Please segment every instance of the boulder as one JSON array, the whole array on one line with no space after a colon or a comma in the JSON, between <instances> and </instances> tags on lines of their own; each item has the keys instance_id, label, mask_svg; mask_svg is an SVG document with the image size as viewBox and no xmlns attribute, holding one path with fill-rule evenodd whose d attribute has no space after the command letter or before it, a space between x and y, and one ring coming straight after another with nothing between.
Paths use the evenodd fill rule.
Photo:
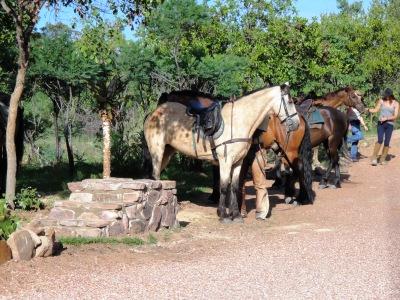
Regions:
<instances>
[{"instance_id":1,"label":"boulder","mask_svg":"<svg viewBox=\"0 0 400 300\"><path fill-rule=\"evenodd\" d=\"M8 246L6 241L0 240L0 265L12 259L12 253L10 247Z\"/></svg>"},{"instance_id":2,"label":"boulder","mask_svg":"<svg viewBox=\"0 0 400 300\"><path fill-rule=\"evenodd\" d=\"M26 230L19 230L13 233L12 233L7 241L8 245L11 249L13 259L17 260L30 260L35 254L35 243L32 238L31 233Z\"/></svg>"}]
</instances>

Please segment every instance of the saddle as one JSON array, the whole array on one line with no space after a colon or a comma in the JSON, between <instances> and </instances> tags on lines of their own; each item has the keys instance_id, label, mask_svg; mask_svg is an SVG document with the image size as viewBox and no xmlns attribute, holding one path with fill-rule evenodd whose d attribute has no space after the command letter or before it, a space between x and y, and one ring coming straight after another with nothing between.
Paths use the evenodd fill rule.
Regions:
<instances>
[{"instance_id":1,"label":"saddle","mask_svg":"<svg viewBox=\"0 0 400 300\"><path fill-rule=\"evenodd\" d=\"M297 111L302 115L303 115L307 122L310 128L321 128L324 123L324 119L323 118L318 107L314 106L313 105L313 99L305 99L301 104L296 106Z\"/></svg>"},{"instance_id":2,"label":"saddle","mask_svg":"<svg viewBox=\"0 0 400 300\"><path fill-rule=\"evenodd\" d=\"M223 130L223 120L221 114L221 107L220 103L216 101L205 104L201 102L197 99L192 99L189 103L186 110L187 114L195 118L194 127L194 132L197 132L198 140L199 141L200 136L204 138L205 137L212 137L216 139L222 134Z\"/></svg>"}]
</instances>

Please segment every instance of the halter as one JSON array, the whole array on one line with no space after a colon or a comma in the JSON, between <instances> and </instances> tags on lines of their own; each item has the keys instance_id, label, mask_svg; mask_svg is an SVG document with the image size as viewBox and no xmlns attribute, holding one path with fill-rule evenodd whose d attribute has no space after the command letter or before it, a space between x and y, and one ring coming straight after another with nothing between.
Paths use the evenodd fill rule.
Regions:
<instances>
[{"instance_id":1,"label":"halter","mask_svg":"<svg viewBox=\"0 0 400 300\"><path fill-rule=\"evenodd\" d=\"M286 116L287 117L282 120L281 119L281 124L286 123L287 131L287 133L294 130L295 129L291 129L294 127L294 122L292 118L297 115L298 115L297 110L295 113L291 114L289 114L287 107L287 105L284 98L285 95L290 95L287 93L281 93L281 100L279 109L278 114L279 115L281 111L282 105L283 103L283 106Z\"/></svg>"}]
</instances>

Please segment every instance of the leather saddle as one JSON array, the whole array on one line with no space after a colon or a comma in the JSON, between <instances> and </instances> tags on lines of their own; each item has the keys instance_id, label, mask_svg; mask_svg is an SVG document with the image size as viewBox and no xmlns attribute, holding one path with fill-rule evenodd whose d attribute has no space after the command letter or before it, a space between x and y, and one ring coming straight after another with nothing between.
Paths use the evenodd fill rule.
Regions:
<instances>
[{"instance_id":1,"label":"leather saddle","mask_svg":"<svg viewBox=\"0 0 400 300\"><path fill-rule=\"evenodd\" d=\"M321 114L319 108L315 106L313 106L313 99L307 99L300 103L302 104L296 106L297 111L302 115L304 116L310 128L318 127L322 124L324 124L324 119Z\"/></svg>"},{"instance_id":2,"label":"leather saddle","mask_svg":"<svg viewBox=\"0 0 400 300\"><path fill-rule=\"evenodd\" d=\"M203 103L197 99L194 99L190 101L186 111L188 115L195 118L194 127L195 131L198 133L198 141L202 134L208 137L212 137L217 138L221 135L223 130L220 130L223 125L223 120L221 114L221 106L219 102L215 101L208 103ZM218 137L216 135L219 133Z\"/></svg>"}]
</instances>

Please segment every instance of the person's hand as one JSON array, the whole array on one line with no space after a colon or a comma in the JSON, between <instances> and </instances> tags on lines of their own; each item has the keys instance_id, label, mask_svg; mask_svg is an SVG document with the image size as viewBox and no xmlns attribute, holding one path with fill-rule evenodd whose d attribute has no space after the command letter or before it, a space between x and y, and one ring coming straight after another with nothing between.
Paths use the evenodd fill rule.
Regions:
<instances>
[{"instance_id":1,"label":"person's hand","mask_svg":"<svg viewBox=\"0 0 400 300\"><path fill-rule=\"evenodd\" d=\"M387 121L387 117L382 117L378 120L381 122L383 122Z\"/></svg>"}]
</instances>

